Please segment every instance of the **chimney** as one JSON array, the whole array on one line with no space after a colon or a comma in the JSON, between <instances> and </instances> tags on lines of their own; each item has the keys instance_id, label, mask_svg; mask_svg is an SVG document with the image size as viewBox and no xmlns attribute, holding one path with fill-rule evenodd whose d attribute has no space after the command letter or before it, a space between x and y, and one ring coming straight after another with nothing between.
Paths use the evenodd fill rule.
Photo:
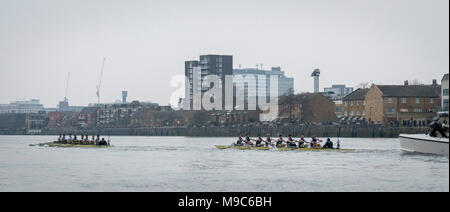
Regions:
<instances>
[{"instance_id":1,"label":"chimney","mask_svg":"<svg viewBox=\"0 0 450 212\"><path fill-rule=\"evenodd\" d=\"M432 80L432 84L435 88L437 85L437 80L435 79Z\"/></svg>"},{"instance_id":2,"label":"chimney","mask_svg":"<svg viewBox=\"0 0 450 212\"><path fill-rule=\"evenodd\" d=\"M409 83L407 79L405 82L404 80L404 85L407 86L409 85Z\"/></svg>"}]
</instances>

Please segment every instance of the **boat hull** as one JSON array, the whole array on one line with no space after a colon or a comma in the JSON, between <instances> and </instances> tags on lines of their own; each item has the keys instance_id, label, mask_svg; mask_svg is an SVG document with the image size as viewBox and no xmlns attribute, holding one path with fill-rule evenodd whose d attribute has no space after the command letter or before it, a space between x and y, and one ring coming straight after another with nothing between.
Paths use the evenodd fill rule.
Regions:
<instances>
[{"instance_id":1,"label":"boat hull","mask_svg":"<svg viewBox=\"0 0 450 212\"><path fill-rule=\"evenodd\" d=\"M400 145L402 150L404 151L411 152L415 152L428 154L445 155L449 156L449 142L448 138L433 138L428 136L422 135L400 135Z\"/></svg>"}]
</instances>

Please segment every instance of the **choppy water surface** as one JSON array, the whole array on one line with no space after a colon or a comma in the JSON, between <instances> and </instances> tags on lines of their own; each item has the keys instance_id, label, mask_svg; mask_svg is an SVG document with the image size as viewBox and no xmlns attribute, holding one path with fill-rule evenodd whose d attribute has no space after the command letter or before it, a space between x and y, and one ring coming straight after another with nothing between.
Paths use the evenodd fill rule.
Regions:
<instances>
[{"instance_id":1,"label":"choppy water surface","mask_svg":"<svg viewBox=\"0 0 450 212\"><path fill-rule=\"evenodd\" d=\"M0 136L0 191L191 191L195 192L200 191L449 191L449 157L406 153L400 151L398 139L344 139L342 148L353 148L358 150L350 153L328 152L293 152L222 150L215 149L214 144L224 145L229 144L235 139L229 138L144 137L112 137L114 148L102 149L30 147L29 144L44 143L56 138L45 136Z\"/></svg>"}]
</instances>

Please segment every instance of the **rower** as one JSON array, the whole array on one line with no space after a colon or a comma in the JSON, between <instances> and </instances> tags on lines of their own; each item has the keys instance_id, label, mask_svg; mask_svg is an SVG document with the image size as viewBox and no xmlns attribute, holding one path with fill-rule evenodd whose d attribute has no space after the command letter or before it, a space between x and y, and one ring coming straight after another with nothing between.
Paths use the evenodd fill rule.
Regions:
<instances>
[{"instance_id":1,"label":"rower","mask_svg":"<svg viewBox=\"0 0 450 212\"><path fill-rule=\"evenodd\" d=\"M253 146L253 143L251 141L252 139L248 136L250 135L246 134L246 137L244 142L248 145L251 146Z\"/></svg>"},{"instance_id":2,"label":"rower","mask_svg":"<svg viewBox=\"0 0 450 212\"><path fill-rule=\"evenodd\" d=\"M293 139L291 134L288 135L287 147L297 147L295 143L296 141Z\"/></svg>"},{"instance_id":3,"label":"rower","mask_svg":"<svg viewBox=\"0 0 450 212\"><path fill-rule=\"evenodd\" d=\"M97 137L95 141L96 145L98 145L100 141L100 135L97 135Z\"/></svg>"},{"instance_id":4,"label":"rower","mask_svg":"<svg viewBox=\"0 0 450 212\"><path fill-rule=\"evenodd\" d=\"M284 142L284 140L281 134L280 133L278 140L277 138L276 147L281 147Z\"/></svg>"},{"instance_id":5,"label":"rower","mask_svg":"<svg viewBox=\"0 0 450 212\"><path fill-rule=\"evenodd\" d=\"M298 143L299 141L299 148L303 148L307 146L304 144L308 143L305 139L304 135L302 135L299 140Z\"/></svg>"},{"instance_id":6,"label":"rower","mask_svg":"<svg viewBox=\"0 0 450 212\"><path fill-rule=\"evenodd\" d=\"M325 149L333 149L333 143L329 137L327 140L327 141L323 147Z\"/></svg>"},{"instance_id":7,"label":"rower","mask_svg":"<svg viewBox=\"0 0 450 212\"><path fill-rule=\"evenodd\" d=\"M257 147L263 146L261 145L263 141L263 140L261 136L257 136L259 137L255 140L256 144L256 148Z\"/></svg>"},{"instance_id":8,"label":"rower","mask_svg":"<svg viewBox=\"0 0 450 212\"><path fill-rule=\"evenodd\" d=\"M244 141L241 135L240 136L239 134L238 139L235 145L238 146L243 146L243 141Z\"/></svg>"},{"instance_id":9,"label":"rower","mask_svg":"<svg viewBox=\"0 0 450 212\"><path fill-rule=\"evenodd\" d=\"M320 143L318 143L323 141L317 139L315 135L312 135L311 140L311 147L313 148L320 147Z\"/></svg>"},{"instance_id":10,"label":"rower","mask_svg":"<svg viewBox=\"0 0 450 212\"><path fill-rule=\"evenodd\" d=\"M269 133L268 135L267 133L266 142L265 140L266 146L267 147L270 145L272 145L272 140Z\"/></svg>"}]
</instances>

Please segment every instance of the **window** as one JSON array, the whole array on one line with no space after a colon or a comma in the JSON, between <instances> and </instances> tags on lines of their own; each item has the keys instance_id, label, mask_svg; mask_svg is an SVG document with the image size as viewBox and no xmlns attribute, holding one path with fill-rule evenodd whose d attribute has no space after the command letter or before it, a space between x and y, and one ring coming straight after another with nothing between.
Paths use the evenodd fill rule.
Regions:
<instances>
[{"instance_id":1,"label":"window","mask_svg":"<svg viewBox=\"0 0 450 212\"><path fill-rule=\"evenodd\" d=\"M434 99L432 97L430 100L431 105L432 104L434 104Z\"/></svg>"},{"instance_id":2,"label":"window","mask_svg":"<svg viewBox=\"0 0 450 212\"><path fill-rule=\"evenodd\" d=\"M352 110L350 113L350 116L353 116L354 114L354 112Z\"/></svg>"},{"instance_id":3,"label":"window","mask_svg":"<svg viewBox=\"0 0 450 212\"><path fill-rule=\"evenodd\" d=\"M346 110L344 113L344 116L347 116L348 114Z\"/></svg>"},{"instance_id":4,"label":"window","mask_svg":"<svg viewBox=\"0 0 450 212\"><path fill-rule=\"evenodd\" d=\"M353 106L353 101L351 101L350 104L350 106Z\"/></svg>"},{"instance_id":5,"label":"window","mask_svg":"<svg viewBox=\"0 0 450 212\"><path fill-rule=\"evenodd\" d=\"M360 112L358 110L356 113L357 116L360 116Z\"/></svg>"},{"instance_id":6,"label":"window","mask_svg":"<svg viewBox=\"0 0 450 212\"><path fill-rule=\"evenodd\" d=\"M402 103L405 104L407 103L407 99L406 98L402 98Z\"/></svg>"},{"instance_id":7,"label":"window","mask_svg":"<svg viewBox=\"0 0 450 212\"><path fill-rule=\"evenodd\" d=\"M395 110L392 108L387 108L386 111L386 113L391 114L395 113Z\"/></svg>"},{"instance_id":8,"label":"window","mask_svg":"<svg viewBox=\"0 0 450 212\"><path fill-rule=\"evenodd\" d=\"M445 96L449 96L449 89L443 89L443 95Z\"/></svg>"},{"instance_id":9,"label":"window","mask_svg":"<svg viewBox=\"0 0 450 212\"><path fill-rule=\"evenodd\" d=\"M364 110L362 113L362 116L365 116L366 114Z\"/></svg>"},{"instance_id":10,"label":"window","mask_svg":"<svg viewBox=\"0 0 450 212\"><path fill-rule=\"evenodd\" d=\"M393 99L392 98L388 98L388 103L392 103L393 101Z\"/></svg>"},{"instance_id":11,"label":"window","mask_svg":"<svg viewBox=\"0 0 450 212\"><path fill-rule=\"evenodd\" d=\"M419 104L420 102L420 98L416 98L416 104Z\"/></svg>"},{"instance_id":12,"label":"window","mask_svg":"<svg viewBox=\"0 0 450 212\"><path fill-rule=\"evenodd\" d=\"M421 113L422 111L423 110L419 108L415 108L414 111L416 113Z\"/></svg>"}]
</instances>

